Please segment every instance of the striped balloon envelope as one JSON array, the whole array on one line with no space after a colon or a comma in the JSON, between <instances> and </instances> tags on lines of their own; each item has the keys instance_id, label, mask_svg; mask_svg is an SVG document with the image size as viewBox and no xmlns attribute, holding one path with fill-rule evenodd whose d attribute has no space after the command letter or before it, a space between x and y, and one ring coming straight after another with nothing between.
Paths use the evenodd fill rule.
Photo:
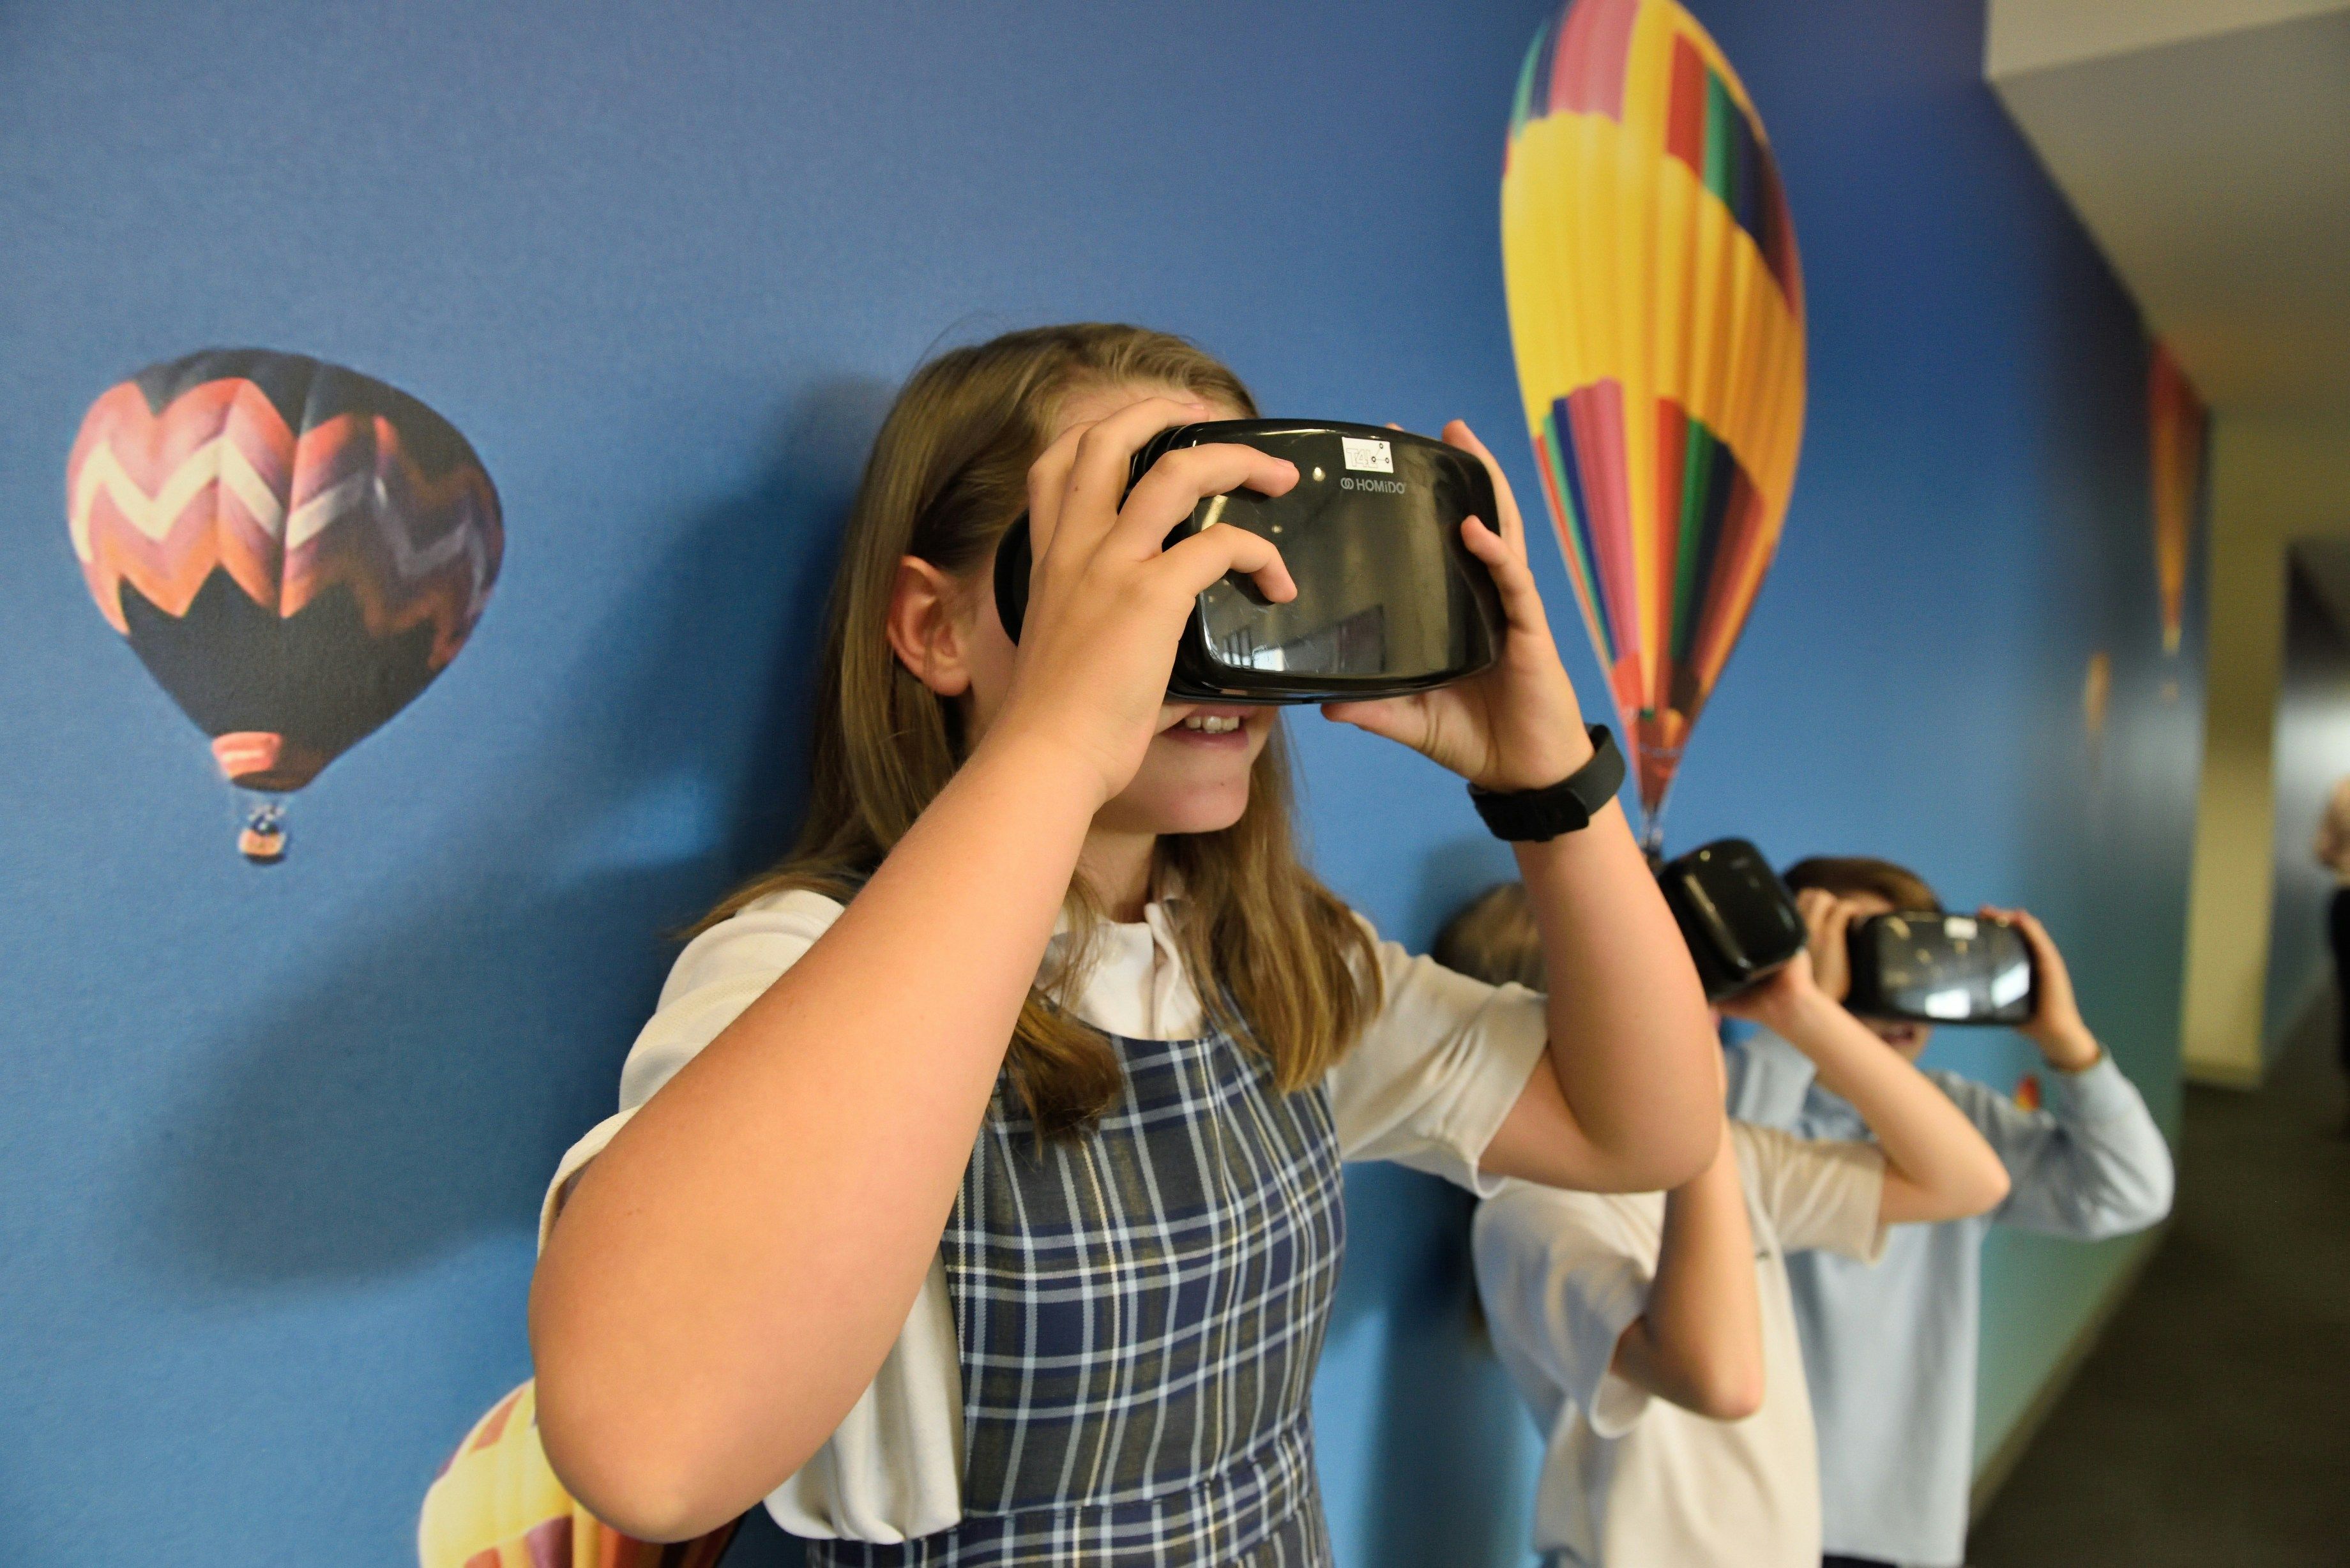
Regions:
<instances>
[{"instance_id":1,"label":"striped balloon envelope","mask_svg":"<svg viewBox=\"0 0 2350 1568\"><path fill-rule=\"evenodd\" d=\"M419 1521L420 1568L714 1568L733 1536L735 1524L684 1542L653 1544L627 1536L594 1519L569 1496L547 1462L536 1425L535 1382L526 1382L499 1401L470 1431L428 1491Z\"/></svg>"},{"instance_id":2,"label":"striped balloon envelope","mask_svg":"<svg viewBox=\"0 0 2350 1568\"><path fill-rule=\"evenodd\" d=\"M150 367L103 393L88 410L67 463L67 514L73 546L97 607L192 722L207 736L222 775L240 788L273 795L302 788L338 755L398 713L459 654L484 608L503 559L504 532L496 492L473 450L452 426L425 404L372 378L304 356L254 349L211 349ZM286 842L280 805L256 804L239 841L250 859L275 860Z\"/></svg>"},{"instance_id":3,"label":"striped balloon envelope","mask_svg":"<svg viewBox=\"0 0 2350 1568\"><path fill-rule=\"evenodd\" d=\"M1673 0L1575 0L1537 35L1521 72L1509 127L1501 203L1505 281L1515 360L1546 502L1635 761L1649 846L1661 845L1661 810L1690 733L1743 626L1775 549L1794 477L1805 400L1804 295L1792 218L1765 134L1740 81L1707 33Z\"/></svg>"},{"instance_id":4,"label":"striped balloon envelope","mask_svg":"<svg viewBox=\"0 0 2350 1568\"><path fill-rule=\"evenodd\" d=\"M2181 643L2185 591L2194 528L2200 505L2209 417L2196 389L2167 346L2158 341L2150 349L2148 393L2150 476L2154 539L2165 653L2176 655Z\"/></svg>"}]
</instances>

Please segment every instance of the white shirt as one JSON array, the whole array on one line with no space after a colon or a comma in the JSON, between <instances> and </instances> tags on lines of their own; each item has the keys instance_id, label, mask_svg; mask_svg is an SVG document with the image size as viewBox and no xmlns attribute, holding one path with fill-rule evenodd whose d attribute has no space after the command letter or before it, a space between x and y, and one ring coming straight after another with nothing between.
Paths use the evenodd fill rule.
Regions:
<instances>
[{"instance_id":1,"label":"white shirt","mask_svg":"<svg viewBox=\"0 0 2350 1568\"><path fill-rule=\"evenodd\" d=\"M1519 985L1488 986L1384 941L1377 946L1386 996L1380 1011L1326 1079L1343 1158L1399 1160L1483 1194L1499 1185L1478 1171L1481 1156L1541 1059L1548 1039L1544 999ZM795 1535L893 1543L949 1528L959 1521L962 1431L958 1352L943 1265L935 1260L906 1324L871 1385L813 1459L766 1500L775 1520ZM816 893L795 890L760 899L695 939L681 954L622 1069L619 1113L595 1127L562 1158L542 1210L541 1245L570 1180L679 1069L746 1009L832 925L843 906ZM1180 959L1167 911L1153 902L1139 923L1105 925L1097 939L1095 969L1073 1012L1096 1028L1133 1038L1193 1039L1206 1031L1202 1006Z\"/></svg>"},{"instance_id":2,"label":"white shirt","mask_svg":"<svg viewBox=\"0 0 2350 1568\"><path fill-rule=\"evenodd\" d=\"M1866 1262L1881 1251L1882 1155L1868 1143L1806 1141L1776 1130L1732 1121L1731 1129L1755 1246L1764 1369L1764 1398L1754 1414L1735 1423L1711 1420L1657 1399L1611 1369L1619 1337L1644 1308L1659 1252L1663 1194L1607 1195L1565 1191L1510 1180L1477 1210L1473 1247L1479 1287L1497 1353L1546 1438L1546 1451L1536 1493L1534 1542L1550 1564L1585 1568L1734 1564L1741 1568L1817 1568L1821 1556L1821 1506L1813 1422L1783 1251L1822 1247Z\"/></svg>"}]
</instances>

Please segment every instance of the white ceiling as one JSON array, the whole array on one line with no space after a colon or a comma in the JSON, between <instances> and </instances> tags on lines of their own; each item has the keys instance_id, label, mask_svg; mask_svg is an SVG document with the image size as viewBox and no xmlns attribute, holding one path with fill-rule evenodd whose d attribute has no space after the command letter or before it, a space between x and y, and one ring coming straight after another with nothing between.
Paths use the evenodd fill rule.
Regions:
<instances>
[{"instance_id":1,"label":"white ceiling","mask_svg":"<svg viewBox=\"0 0 2350 1568\"><path fill-rule=\"evenodd\" d=\"M2159 333L2169 341L2209 402L2222 412L2286 414L2350 428L2350 0L1990 0L1986 72L1999 95Z\"/></svg>"}]
</instances>

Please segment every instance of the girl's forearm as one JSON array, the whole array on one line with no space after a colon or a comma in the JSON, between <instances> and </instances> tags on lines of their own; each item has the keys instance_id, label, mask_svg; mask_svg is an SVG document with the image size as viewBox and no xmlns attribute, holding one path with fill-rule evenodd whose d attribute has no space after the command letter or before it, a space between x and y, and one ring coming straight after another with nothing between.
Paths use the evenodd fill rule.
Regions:
<instances>
[{"instance_id":1,"label":"girl's forearm","mask_svg":"<svg viewBox=\"0 0 2350 1568\"><path fill-rule=\"evenodd\" d=\"M1577 1147L1566 1151L1576 1185L1596 1190L1655 1190L1677 1188L1707 1167L1722 1127L1717 1044L1705 1001L1680 934L1617 805L1611 802L1583 831L1516 846L1519 867L1541 936L1546 977L1550 1058L1575 1126Z\"/></svg>"},{"instance_id":2,"label":"girl's forearm","mask_svg":"<svg viewBox=\"0 0 2350 1568\"><path fill-rule=\"evenodd\" d=\"M1076 771L1039 747L1013 744L975 752L823 939L646 1105L580 1177L540 1262L530 1309L541 1421L549 1455L579 1499L612 1523L661 1539L693 1533L733 1516L798 1469L868 1386L901 1327L933 1257L1014 1026L1053 929L1097 799Z\"/></svg>"},{"instance_id":3,"label":"girl's forearm","mask_svg":"<svg viewBox=\"0 0 2350 1568\"><path fill-rule=\"evenodd\" d=\"M1920 1191L1932 1218L1952 1218L1981 1212L2003 1199L2009 1183L2004 1166L1963 1112L1926 1076L1874 1034L1841 1004L1813 989L1768 1023L1814 1062L1820 1083L1852 1105L1877 1137L1890 1171Z\"/></svg>"},{"instance_id":4,"label":"girl's forearm","mask_svg":"<svg viewBox=\"0 0 2350 1568\"><path fill-rule=\"evenodd\" d=\"M1758 1407L1764 1394L1760 1310L1752 1238L1735 1158L1725 1131L1714 1161L1701 1176L1668 1195L1657 1269L1643 1313L1619 1340L1616 1370L1649 1392L1701 1415L1722 1419L1742 1418Z\"/></svg>"}]
</instances>

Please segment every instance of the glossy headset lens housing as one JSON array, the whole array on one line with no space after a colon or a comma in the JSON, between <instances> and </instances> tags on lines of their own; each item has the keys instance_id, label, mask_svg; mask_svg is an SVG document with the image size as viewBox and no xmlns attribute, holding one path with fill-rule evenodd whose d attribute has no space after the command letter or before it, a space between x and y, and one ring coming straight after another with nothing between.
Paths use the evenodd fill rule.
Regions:
<instances>
[{"instance_id":1,"label":"glossy headset lens housing","mask_svg":"<svg viewBox=\"0 0 2350 1568\"><path fill-rule=\"evenodd\" d=\"M1718 1002L1765 979L1804 950L1808 932L1797 904L1758 848L1744 839L1730 838L1711 842L1662 867L1659 873L1661 891L1683 934L1708 999Z\"/></svg>"},{"instance_id":2,"label":"glossy headset lens housing","mask_svg":"<svg viewBox=\"0 0 2350 1568\"><path fill-rule=\"evenodd\" d=\"M1856 921L1848 934L1853 984L1846 1005L1862 1016L1956 1024L2012 1025L2028 1022L2036 1007L2036 989L2029 947L2020 932L2005 922L1933 911L1900 911Z\"/></svg>"},{"instance_id":3,"label":"glossy headset lens housing","mask_svg":"<svg viewBox=\"0 0 2350 1568\"><path fill-rule=\"evenodd\" d=\"M1269 497L1246 489L1207 498L1167 536L1169 546L1219 522L1245 529L1277 545L1299 592L1288 604L1268 604L1248 580L1229 576L1200 595L1178 648L1168 695L1180 701L1277 703L1367 699L1432 689L1489 668L1499 655L1505 623L1491 575L1460 540L1468 515L1498 524L1491 478L1475 456L1430 439L1373 426L1258 420L1203 422L1165 431L1135 454L1128 490L1162 456L1180 448L1222 442L1248 445L1295 463L1300 480L1285 496ZM1033 561L1024 514L999 545L993 585L1003 625L1016 642L1024 618Z\"/></svg>"}]
</instances>

